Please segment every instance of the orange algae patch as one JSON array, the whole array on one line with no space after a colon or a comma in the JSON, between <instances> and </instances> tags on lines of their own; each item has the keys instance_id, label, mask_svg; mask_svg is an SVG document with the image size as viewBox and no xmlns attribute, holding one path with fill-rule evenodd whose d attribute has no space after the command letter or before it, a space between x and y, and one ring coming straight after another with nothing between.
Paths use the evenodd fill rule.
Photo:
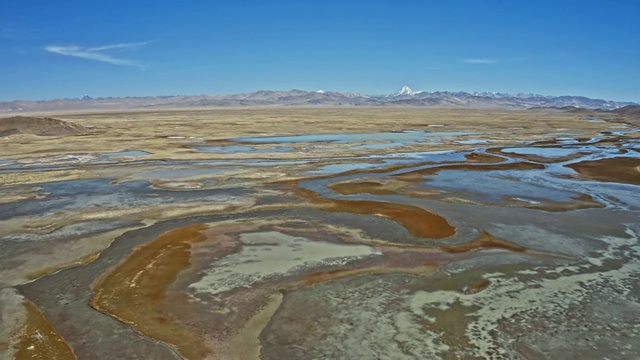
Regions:
<instances>
[{"instance_id":1,"label":"orange algae patch","mask_svg":"<svg viewBox=\"0 0 640 360\"><path fill-rule=\"evenodd\" d=\"M15 360L52 359L77 359L72 349L55 330L33 302L27 300L23 303L27 311L27 321L18 334L19 340L17 344L15 356Z\"/></svg>"},{"instance_id":2,"label":"orange algae patch","mask_svg":"<svg viewBox=\"0 0 640 360\"><path fill-rule=\"evenodd\" d=\"M160 311L160 304L167 299L166 288L175 281L178 272L191 264L189 260L191 245L207 238L199 232L208 228L203 223L177 229L164 233L149 243L136 247L131 255L97 279L92 286L94 293L91 306L118 319L123 322L133 325L136 330L142 334L170 344L184 357L190 359L203 359L210 355L210 351L198 335L186 329L176 320Z\"/></svg>"},{"instance_id":3,"label":"orange algae patch","mask_svg":"<svg viewBox=\"0 0 640 360\"><path fill-rule=\"evenodd\" d=\"M469 242L460 244L442 246L441 249L446 252L453 253L463 253L492 248L497 248L517 252L523 252L527 251L527 248L500 238L492 235L485 230L482 230L482 233L475 239Z\"/></svg>"},{"instance_id":4,"label":"orange algae patch","mask_svg":"<svg viewBox=\"0 0 640 360\"><path fill-rule=\"evenodd\" d=\"M325 198L320 198L316 192L305 189L296 189L295 194L306 199L323 210L333 212L343 212L366 215L375 215L393 220L404 226L411 234L417 237L436 239L446 238L452 236L456 233L456 228L449 224L446 219L425 209L415 206L395 203L359 200L345 200Z\"/></svg>"},{"instance_id":5,"label":"orange algae patch","mask_svg":"<svg viewBox=\"0 0 640 360\"><path fill-rule=\"evenodd\" d=\"M571 168L584 177L598 181L609 182L617 182L640 185L640 158L635 158L617 157L591 161L585 161L567 165L566 166Z\"/></svg>"}]
</instances>

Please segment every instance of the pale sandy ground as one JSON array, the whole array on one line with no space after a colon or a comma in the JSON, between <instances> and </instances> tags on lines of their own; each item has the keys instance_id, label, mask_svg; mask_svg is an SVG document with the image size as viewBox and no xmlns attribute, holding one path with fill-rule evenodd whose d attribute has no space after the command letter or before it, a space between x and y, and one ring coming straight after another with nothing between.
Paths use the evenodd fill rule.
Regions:
<instances>
[{"instance_id":1,"label":"pale sandy ground","mask_svg":"<svg viewBox=\"0 0 640 360\"><path fill-rule=\"evenodd\" d=\"M62 141L58 138L37 137L22 135L0 139L0 159L22 159L73 153L103 153L136 149L153 153L145 158L164 159L213 159L212 154L195 153L183 144L251 136L340 133L361 133L408 130L481 132L487 135L474 137L509 141L520 140L538 140L554 137L553 133L572 133L596 136L598 132L623 123L585 121L584 115L555 112L489 110L459 110L384 108L252 108L240 109L175 110L68 114L46 114L52 117L71 121L94 130L94 135L67 137ZM247 154L220 155L215 158L249 158L256 155ZM302 155L285 153L269 156L273 158L292 158ZM450 145L432 147L451 149ZM454 148L471 147L456 144Z\"/></svg>"}]
</instances>

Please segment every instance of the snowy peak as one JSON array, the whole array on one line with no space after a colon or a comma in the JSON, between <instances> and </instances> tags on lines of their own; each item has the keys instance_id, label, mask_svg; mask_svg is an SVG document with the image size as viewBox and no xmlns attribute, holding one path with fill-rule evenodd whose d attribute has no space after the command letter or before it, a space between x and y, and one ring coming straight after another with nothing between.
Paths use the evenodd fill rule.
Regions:
<instances>
[{"instance_id":1,"label":"snowy peak","mask_svg":"<svg viewBox=\"0 0 640 360\"><path fill-rule=\"evenodd\" d=\"M7 112L31 112L88 109L125 109L159 107L194 107L207 106L212 107L263 106L279 105L294 106L322 105L327 106L404 106L454 108L493 108L516 109L547 108L561 110L581 108L610 110L629 105L637 106L637 103L609 101L578 96L547 96L531 94L511 94L495 92L484 92L414 91L405 85L400 91L387 95L370 95L346 92L322 91L324 90L310 91L299 90L281 91L263 90L251 93L211 96L207 95L111 98L100 98L68 99L45 101L24 101L0 102L0 116Z\"/></svg>"},{"instance_id":2,"label":"snowy peak","mask_svg":"<svg viewBox=\"0 0 640 360\"><path fill-rule=\"evenodd\" d=\"M415 92L409 87L405 85L406 86L403 86L401 90L392 94L392 96L404 96L402 95L411 96L418 94Z\"/></svg>"}]
</instances>

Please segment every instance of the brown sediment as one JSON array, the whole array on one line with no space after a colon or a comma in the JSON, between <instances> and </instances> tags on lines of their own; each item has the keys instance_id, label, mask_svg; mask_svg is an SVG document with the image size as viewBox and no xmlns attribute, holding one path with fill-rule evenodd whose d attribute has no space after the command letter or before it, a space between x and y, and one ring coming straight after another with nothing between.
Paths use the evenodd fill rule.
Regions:
<instances>
[{"instance_id":1,"label":"brown sediment","mask_svg":"<svg viewBox=\"0 0 640 360\"><path fill-rule=\"evenodd\" d=\"M203 224L197 224L166 232L151 242L137 247L131 255L97 279L92 285L94 296L91 301L91 306L98 310L114 317L123 322L133 325L135 329L143 335L157 339L172 345L184 357L190 359L204 359L212 352L205 345L200 336L186 329L175 319L159 311L160 305L167 295L166 290L169 285L174 282L179 271L189 266L189 262L191 244L206 240L200 232L208 227Z\"/></svg>"},{"instance_id":2,"label":"brown sediment","mask_svg":"<svg viewBox=\"0 0 640 360\"><path fill-rule=\"evenodd\" d=\"M492 248L496 248L508 250L516 252L523 252L527 251L527 248L500 238L492 235L483 229L480 235L475 239L470 242L452 245L441 246L441 249L446 252L453 253L463 253Z\"/></svg>"},{"instance_id":3,"label":"brown sediment","mask_svg":"<svg viewBox=\"0 0 640 360\"><path fill-rule=\"evenodd\" d=\"M15 360L52 359L61 360L77 358L70 346L56 331L33 302L26 300L23 304L27 311L27 322L20 331L18 335L19 340L16 347Z\"/></svg>"},{"instance_id":4,"label":"brown sediment","mask_svg":"<svg viewBox=\"0 0 640 360\"><path fill-rule=\"evenodd\" d=\"M492 163L498 163L503 162L508 160L504 157L491 154L473 152L473 153L468 154L464 155L468 162Z\"/></svg>"},{"instance_id":5,"label":"brown sediment","mask_svg":"<svg viewBox=\"0 0 640 360\"><path fill-rule=\"evenodd\" d=\"M447 165L417 170L392 176L394 176L405 181L424 181L424 176L435 175L441 171L448 170L477 171L488 171L511 170L541 170L545 169L545 165L531 162L515 162L517 163L481 165L469 165L465 164L453 165Z\"/></svg>"},{"instance_id":6,"label":"brown sediment","mask_svg":"<svg viewBox=\"0 0 640 360\"><path fill-rule=\"evenodd\" d=\"M474 294L479 292L487 288L491 283L491 281L487 279L483 279L476 281L469 284L465 287L464 292L466 294Z\"/></svg>"},{"instance_id":7,"label":"brown sediment","mask_svg":"<svg viewBox=\"0 0 640 360\"><path fill-rule=\"evenodd\" d=\"M398 195L397 191L390 189L387 184L384 184L372 181L364 181L360 182L342 182L329 184L328 187L332 190L339 194L346 195L359 194L364 193L376 195Z\"/></svg>"},{"instance_id":8,"label":"brown sediment","mask_svg":"<svg viewBox=\"0 0 640 360\"><path fill-rule=\"evenodd\" d=\"M288 284L288 288L298 288L305 287L336 280L360 276L376 275L385 274L418 274L422 275L431 273L438 269L436 265L427 264L411 267L377 267L346 269L336 269L323 272L317 272L305 276L302 280Z\"/></svg>"},{"instance_id":9,"label":"brown sediment","mask_svg":"<svg viewBox=\"0 0 640 360\"><path fill-rule=\"evenodd\" d=\"M640 158L617 157L591 161L585 161L567 165L564 165L576 171L582 177L588 179L606 182L616 182L640 185Z\"/></svg>"},{"instance_id":10,"label":"brown sediment","mask_svg":"<svg viewBox=\"0 0 640 360\"><path fill-rule=\"evenodd\" d=\"M344 200L318 197L318 193L307 189L300 188L293 191L296 195L306 199L323 210L333 212L343 212L366 215L375 215L393 220L404 226L411 234L417 237L436 239L446 238L452 236L456 233L456 228L448 223L446 219L425 209L416 206L386 202L382 202L361 200Z\"/></svg>"},{"instance_id":11,"label":"brown sediment","mask_svg":"<svg viewBox=\"0 0 640 360\"><path fill-rule=\"evenodd\" d=\"M380 182L374 181L348 181L331 183L326 186L340 195L366 194L377 195L399 195L417 198L432 198L437 197L443 193L443 190L430 188L423 186L418 186L413 182L409 182L397 179L387 179Z\"/></svg>"},{"instance_id":12,"label":"brown sediment","mask_svg":"<svg viewBox=\"0 0 640 360\"><path fill-rule=\"evenodd\" d=\"M581 209L600 208L604 208L606 206L601 203L594 200L592 196L585 194L581 194L581 195L569 201L565 202L547 202L539 204L527 204L522 207L533 209L551 212L560 212L576 210Z\"/></svg>"}]
</instances>

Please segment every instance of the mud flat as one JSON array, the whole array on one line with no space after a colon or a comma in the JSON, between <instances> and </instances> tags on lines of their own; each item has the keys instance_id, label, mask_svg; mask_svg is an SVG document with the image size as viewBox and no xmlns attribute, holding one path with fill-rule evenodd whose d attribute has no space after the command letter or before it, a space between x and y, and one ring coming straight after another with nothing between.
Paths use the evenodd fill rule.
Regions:
<instances>
[{"instance_id":1,"label":"mud flat","mask_svg":"<svg viewBox=\"0 0 640 360\"><path fill-rule=\"evenodd\" d=\"M10 133L0 139L0 358L239 359L325 358L432 359L565 359L570 357L632 359L640 358L640 214L639 131L622 116L601 116L595 122L589 114L535 111L347 108L257 108L46 114L74 125L72 131L42 135Z\"/></svg>"},{"instance_id":2,"label":"mud flat","mask_svg":"<svg viewBox=\"0 0 640 360\"><path fill-rule=\"evenodd\" d=\"M580 162L566 165L575 170L582 177L599 181L614 182L622 182L636 185L640 185L640 158L618 158L620 157L597 160Z\"/></svg>"}]
</instances>

